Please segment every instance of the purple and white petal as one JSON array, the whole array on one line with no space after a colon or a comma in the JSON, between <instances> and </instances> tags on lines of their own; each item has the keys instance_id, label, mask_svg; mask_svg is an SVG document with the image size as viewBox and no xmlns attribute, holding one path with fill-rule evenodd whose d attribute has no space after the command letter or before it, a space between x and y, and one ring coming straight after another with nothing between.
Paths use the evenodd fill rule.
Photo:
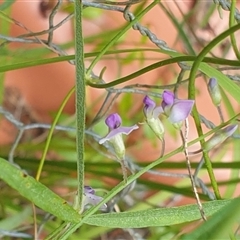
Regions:
<instances>
[{"instance_id":1,"label":"purple and white petal","mask_svg":"<svg viewBox=\"0 0 240 240\"><path fill-rule=\"evenodd\" d=\"M87 194L95 194L95 191L92 187L88 186L84 186L84 193Z\"/></svg>"},{"instance_id":2,"label":"purple and white petal","mask_svg":"<svg viewBox=\"0 0 240 240\"><path fill-rule=\"evenodd\" d=\"M106 119L105 122L106 124L109 128L111 130L118 128L121 124L122 123L121 116L120 118L119 114L115 113L114 114L110 114Z\"/></svg>"},{"instance_id":3,"label":"purple and white petal","mask_svg":"<svg viewBox=\"0 0 240 240\"><path fill-rule=\"evenodd\" d=\"M90 187L88 187L94 191L94 193L85 192L85 186L84 188L85 196L86 196L84 200L84 205L88 205L89 204L94 206L98 204L98 203L102 201L103 198L95 195L95 191ZM105 210L107 207L106 203L105 205L104 203L100 208L101 210Z\"/></svg>"},{"instance_id":4,"label":"purple and white petal","mask_svg":"<svg viewBox=\"0 0 240 240\"><path fill-rule=\"evenodd\" d=\"M87 197L86 202L87 203L92 205L96 205L101 201L102 201L103 198L95 195L93 194L86 194L86 199Z\"/></svg>"},{"instance_id":5,"label":"purple and white petal","mask_svg":"<svg viewBox=\"0 0 240 240\"><path fill-rule=\"evenodd\" d=\"M162 107L161 106L157 107L155 102L147 96L146 96L143 101L145 105L144 108L144 112L146 119L146 121L148 125L159 139L162 140L163 140L164 134L164 128L159 118L159 115L164 112Z\"/></svg>"},{"instance_id":6,"label":"purple and white petal","mask_svg":"<svg viewBox=\"0 0 240 240\"><path fill-rule=\"evenodd\" d=\"M135 124L134 126L130 127L119 127L116 129L111 130L108 135L103 138L99 140L99 144L103 144L105 142L110 140L117 135L122 134L128 135L129 134L134 130L138 129L139 128L138 125Z\"/></svg>"},{"instance_id":7,"label":"purple and white petal","mask_svg":"<svg viewBox=\"0 0 240 240\"><path fill-rule=\"evenodd\" d=\"M118 127L117 129L114 129L109 132L105 137L99 140L99 144L102 144L119 134L121 134L121 129L120 131Z\"/></svg>"},{"instance_id":8,"label":"purple and white petal","mask_svg":"<svg viewBox=\"0 0 240 240\"><path fill-rule=\"evenodd\" d=\"M231 126L227 126L227 127L223 129L223 132L226 138L230 137L237 129L238 127L238 125L229 125Z\"/></svg>"},{"instance_id":9,"label":"purple and white petal","mask_svg":"<svg viewBox=\"0 0 240 240\"><path fill-rule=\"evenodd\" d=\"M194 104L194 100L175 100L175 101L168 116L171 123L177 123L185 120L190 114Z\"/></svg>"},{"instance_id":10,"label":"purple and white petal","mask_svg":"<svg viewBox=\"0 0 240 240\"><path fill-rule=\"evenodd\" d=\"M164 112L162 107L160 106L158 107L156 107L153 111L152 116L155 120L156 119L158 118L160 114Z\"/></svg>"},{"instance_id":11,"label":"purple and white petal","mask_svg":"<svg viewBox=\"0 0 240 240\"><path fill-rule=\"evenodd\" d=\"M205 147L204 149L208 151L212 149L216 146L222 143L236 131L238 127L238 125L230 125L225 128L220 130L214 134L211 138L206 141Z\"/></svg>"},{"instance_id":12,"label":"purple and white petal","mask_svg":"<svg viewBox=\"0 0 240 240\"><path fill-rule=\"evenodd\" d=\"M139 126L135 124L136 125L134 125L130 127L119 127L119 129L120 129L122 134L128 135L134 130L138 129L139 127Z\"/></svg>"},{"instance_id":13,"label":"purple and white petal","mask_svg":"<svg viewBox=\"0 0 240 240\"><path fill-rule=\"evenodd\" d=\"M175 98L174 93L170 92L172 91L165 90L164 92L163 90L162 98L163 102L162 100L162 106L163 110L166 106L172 106L174 102Z\"/></svg>"},{"instance_id":14,"label":"purple and white petal","mask_svg":"<svg viewBox=\"0 0 240 240\"><path fill-rule=\"evenodd\" d=\"M145 96L143 100L144 105L144 109L143 109L145 117L147 118L151 118L152 117L152 113L156 105L156 104L152 99L147 96Z\"/></svg>"}]
</instances>

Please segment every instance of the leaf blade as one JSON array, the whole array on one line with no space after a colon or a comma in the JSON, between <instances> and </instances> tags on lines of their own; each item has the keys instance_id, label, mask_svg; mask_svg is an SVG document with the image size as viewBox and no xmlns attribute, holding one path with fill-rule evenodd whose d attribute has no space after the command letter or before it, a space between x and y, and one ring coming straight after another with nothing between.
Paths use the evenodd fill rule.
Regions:
<instances>
[{"instance_id":1,"label":"leaf blade","mask_svg":"<svg viewBox=\"0 0 240 240\"><path fill-rule=\"evenodd\" d=\"M14 189L16 190L23 196L32 202L37 206L45 211L50 213L54 215L62 220L70 222L76 222L80 221L80 216L71 206L67 204L65 200L60 197L44 185L37 181L32 177L26 174L22 171L13 165L8 162L4 159L0 158L0 179L1 179Z\"/></svg>"},{"instance_id":2,"label":"leaf blade","mask_svg":"<svg viewBox=\"0 0 240 240\"><path fill-rule=\"evenodd\" d=\"M239 219L240 207L240 199L236 198L231 201L231 202L221 209L221 213L215 213L212 217L211 219L204 223L199 227L191 233L182 237L181 239L183 240L187 240L196 239L194 240L209 239L215 240L222 239L227 239L228 233L232 230L234 223L235 222Z\"/></svg>"},{"instance_id":3,"label":"leaf blade","mask_svg":"<svg viewBox=\"0 0 240 240\"><path fill-rule=\"evenodd\" d=\"M196 204L182 206L178 207L166 208L151 209L133 212L112 213L102 214L97 214L83 220L84 223L91 225L99 226L103 227L120 228L138 228L158 226L166 226L188 222L201 219L201 214L200 216L199 210ZM214 201L203 203L203 205L206 215L209 216L218 211L223 207L227 205L231 200L217 200Z\"/></svg>"}]
</instances>

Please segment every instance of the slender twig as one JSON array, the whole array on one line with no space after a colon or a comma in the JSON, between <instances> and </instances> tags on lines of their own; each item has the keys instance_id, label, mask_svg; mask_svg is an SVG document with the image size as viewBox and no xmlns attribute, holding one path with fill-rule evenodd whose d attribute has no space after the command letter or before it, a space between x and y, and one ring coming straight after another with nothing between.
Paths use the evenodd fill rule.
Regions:
<instances>
[{"instance_id":1,"label":"slender twig","mask_svg":"<svg viewBox=\"0 0 240 240\"><path fill-rule=\"evenodd\" d=\"M218 4L222 7L221 8L227 11L230 11L231 9L231 2L227 0L214 0L212 1L216 4ZM240 13L238 9L236 7L235 9L234 16L237 22L240 23Z\"/></svg>"},{"instance_id":2,"label":"slender twig","mask_svg":"<svg viewBox=\"0 0 240 240\"><path fill-rule=\"evenodd\" d=\"M130 0L126 1L116 2L105 0L93 0L92 2L98 3L102 3L112 5L133 5L141 2L144 0Z\"/></svg>"},{"instance_id":3,"label":"slender twig","mask_svg":"<svg viewBox=\"0 0 240 240\"><path fill-rule=\"evenodd\" d=\"M222 106L217 106L217 110L219 114L221 122L223 123L224 122L224 118L223 113L221 107Z\"/></svg>"},{"instance_id":4,"label":"slender twig","mask_svg":"<svg viewBox=\"0 0 240 240\"><path fill-rule=\"evenodd\" d=\"M20 128L17 136L11 147L9 151L8 159L10 163L14 163L14 154L17 147L21 139L24 132L24 128Z\"/></svg>"},{"instance_id":5,"label":"slender twig","mask_svg":"<svg viewBox=\"0 0 240 240\"><path fill-rule=\"evenodd\" d=\"M184 152L186 159L187 167L189 175L189 176L193 190L197 203L199 210L203 220L206 221L207 219L202 206L197 190L195 182L192 174L191 165L188 152L188 143L189 127L189 123L187 118L185 121L185 133L183 134L182 130L180 130L181 136L183 143L184 148Z\"/></svg>"},{"instance_id":6,"label":"slender twig","mask_svg":"<svg viewBox=\"0 0 240 240\"><path fill-rule=\"evenodd\" d=\"M54 8L53 8L51 13L49 17L49 29L53 28L54 26L54 18L57 13L57 12L60 7L62 3L62 0L58 0L58 1ZM48 37L48 45L51 45L51 43L53 39L53 33L55 32L51 31L50 30Z\"/></svg>"}]
</instances>

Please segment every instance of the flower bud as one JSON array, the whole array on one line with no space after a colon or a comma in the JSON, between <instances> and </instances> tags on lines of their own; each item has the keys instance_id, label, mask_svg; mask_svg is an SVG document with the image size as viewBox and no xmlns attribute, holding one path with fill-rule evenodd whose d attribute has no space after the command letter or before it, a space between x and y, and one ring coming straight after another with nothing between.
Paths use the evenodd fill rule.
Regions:
<instances>
[{"instance_id":1,"label":"flower bud","mask_svg":"<svg viewBox=\"0 0 240 240\"><path fill-rule=\"evenodd\" d=\"M208 141L206 141L204 150L208 151L212 149L223 142L235 132L238 127L238 125L230 125L225 128L220 130L213 135Z\"/></svg>"},{"instance_id":2,"label":"flower bud","mask_svg":"<svg viewBox=\"0 0 240 240\"><path fill-rule=\"evenodd\" d=\"M208 84L208 91L212 100L212 101L215 106L219 106L221 102L221 94L218 83L216 78L210 78Z\"/></svg>"},{"instance_id":3,"label":"flower bud","mask_svg":"<svg viewBox=\"0 0 240 240\"><path fill-rule=\"evenodd\" d=\"M156 107L156 103L150 98L147 96L146 95L143 101L144 105L144 109L143 110L146 120L146 122L151 129L157 137L161 140L163 140L164 134L164 127L162 123L159 118L159 114L163 112L162 107Z\"/></svg>"}]
</instances>

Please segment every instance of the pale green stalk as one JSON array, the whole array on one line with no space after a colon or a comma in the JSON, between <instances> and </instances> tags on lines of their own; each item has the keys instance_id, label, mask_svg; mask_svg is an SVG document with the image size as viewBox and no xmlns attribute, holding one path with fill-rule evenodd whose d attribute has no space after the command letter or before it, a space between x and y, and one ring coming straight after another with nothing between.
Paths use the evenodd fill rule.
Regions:
<instances>
[{"instance_id":1,"label":"pale green stalk","mask_svg":"<svg viewBox=\"0 0 240 240\"><path fill-rule=\"evenodd\" d=\"M229 27L235 26L234 25L235 21L234 14L235 14L236 0L232 0L231 2L231 6L229 18ZM237 45L236 39L234 34L233 32L230 36L231 42L232 47L236 56L239 61L240 59L240 55Z\"/></svg>"},{"instance_id":2,"label":"pale green stalk","mask_svg":"<svg viewBox=\"0 0 240 240\"><path fill-rule=\"evenodd\" d=\"M198 69L205 56L210 52L212 48L216 46L220 42L231 34L240 29L240 24L239 24L232 27L221 34L210 42L199 54L193 64L190 73L189 80L188 95L189 99L196 99L195 92L196 88L195 87L195 80ZM214 192L217 199L221 199L220 193L218 187L214 174L212 167L211 161L209 157L208 152L204 150L205 144L205 140L203 139L199 141L203 150L203 155L205 163ZM192 113L198 133L199 137L203 135L200 119L197 109L195 104Z\"/></svg>"},{"instance_id":3,"label":"pale green stalk","mask_svg":"<svg viewBox=\"0 0 240 240\"><path fill-rule=\"evenodd\" d=\"M82 32L82 11L83 9L82 4L82 0L76 0L75 3L75 52L76 50L75 56L76 78L76 84L75 88L76 92L76 138L77 162L78 186L77 208L80 210L82 205L83 198L84 178L84 143L85 121L85 78L84 55L84 44Z\"/></svg>"}]
</instances>

